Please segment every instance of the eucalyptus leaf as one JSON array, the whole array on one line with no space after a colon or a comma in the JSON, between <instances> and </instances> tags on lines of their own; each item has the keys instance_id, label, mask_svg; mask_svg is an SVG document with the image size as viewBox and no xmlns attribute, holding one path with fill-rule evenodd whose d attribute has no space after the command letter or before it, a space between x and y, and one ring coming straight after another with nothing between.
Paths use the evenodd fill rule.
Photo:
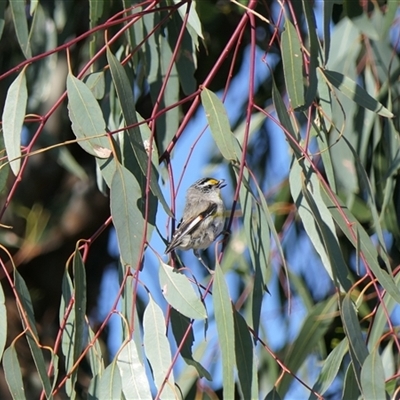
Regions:
<instances>
[{"instance_id":1,"label":"eucalyptus leaf","mask_svg":"<svg viewBox=\"0 0 400 400\"><path fill-rule=\"evenodd\" d=\"M26 111L27 101L28 96L25 73L25 69L24 68L8 89L3 111L2 118L4 142L11 169L15 176L18 174L21 162L21 134Z\"/></svg>"}]
</instances>

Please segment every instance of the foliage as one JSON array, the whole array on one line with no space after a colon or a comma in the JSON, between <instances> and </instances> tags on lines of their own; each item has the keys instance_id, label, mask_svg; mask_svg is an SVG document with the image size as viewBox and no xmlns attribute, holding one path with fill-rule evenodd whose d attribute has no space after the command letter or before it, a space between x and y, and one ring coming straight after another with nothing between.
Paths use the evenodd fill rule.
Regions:
<instances>
[{"instance_id":1,"label":"foliage","mask_svg":"<svg viewBox=\"0 0 400 400\"><path fill-rule=\"evenodd\" d=\"M398 332L400 215L399 200L399 109L397 1L295 1L134 1L12 1L0 3L0 103L2 126L0 185L2 195L1 226L0 348L5 385L0 386L0 398L90 398L275 398L384 398L399 395L399 345ZM225 236L203 256L216 272L208 277L191 254L166 261L162 246L166 244L180 212L177 198L184 190L182 180L198 173L191 167L192 157L205 157L208 171L221 170L231 187ZM100 287L110 264L118 273L118 289L105 318L100 317ZM106 345L111 318L118 318L120 330L115 356ZM108 248L115 228L119 257L113 258ZM211 153L198 143L210 127ZM158 263L158 282L150 271L152 260ZM285 149L275 154L274 145L284 138ZM273 170L277 157L282 161L280 171ZM205 121L189 129L190 120ZM190 150L178 145L188 139ZM175 168L175 160L181 160L182 170Z\"/></svg>"}]
</instances>

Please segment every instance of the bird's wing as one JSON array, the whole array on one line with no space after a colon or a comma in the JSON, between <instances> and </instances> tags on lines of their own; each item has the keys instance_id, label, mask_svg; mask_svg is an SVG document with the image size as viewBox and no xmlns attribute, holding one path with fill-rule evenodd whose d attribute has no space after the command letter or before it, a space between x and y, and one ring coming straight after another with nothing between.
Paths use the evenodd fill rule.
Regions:
<instances>
[{"instance_id":1,"label":"bird's wing","mask_svg":"<svg viewBox=\"0 0 400 400\"><path fill-rule=\"evenodd\" d=\"M175 234L171 242L168 246L165 252L168 253L174 248L178 246L179 239L186 235L191 233L204 219L212 215L216 212L217 208L217 204L213 203L209 203L208 207L202 212L193 218L183 222L182 220L178 225L175 233L179 231L179 235L175 236Z\"/></svg>"}]
</instances>

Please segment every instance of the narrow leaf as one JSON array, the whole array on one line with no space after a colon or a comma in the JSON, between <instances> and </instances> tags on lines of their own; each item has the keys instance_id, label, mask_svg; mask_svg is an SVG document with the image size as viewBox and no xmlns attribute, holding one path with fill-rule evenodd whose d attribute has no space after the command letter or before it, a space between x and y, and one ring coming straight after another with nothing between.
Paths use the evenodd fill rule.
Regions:
<instances>
[{"instance_id":1,"label":"narrow leaf","mask_svg":"<svg viewBox=\"0 0 400 400\"><path fill-rule=\"evenodd\" d=\"M340 73L335 71L321 70L321 72L330 83L334 86L342 93L347 97L355 102L359 105L379 114L379 115L390 118L393 118L393 114L379 102L365 91L361 86L351 79Z\"/></svg>"},{"instance_id":2,"label":"narrow leaf","mask_svg":"<svg viewBox=\"0 0 400 400\"><path fill-rule=\"evenodd\" d=\"M101 108L93 94L86 84L69 73L67 80L68 106L70 120L72 123L72 129L78 140L79 145L86 151L96 157L103 158L108 158L111 153L109 140L106 135L106 126Z\"/></svg>"},{"instance_id":3,"label":"narrow leaf","mask_svg":"<svg viewBox=\"0 0 400 400\"><path fill-rule=\"evenodd\" d=\"M25 6L25 2L20 0L11 0L10 5L12 17L14 24L15 32L21 49L26 59L31 58L32 56L30 44L29 39L28 25Z\"/></svg>"},{"instance_id":4,"label":"narrow leaf","mask_svg":"<svg viewBox=\"0 0 400 400\"><path fill-rule=\"evenodd\" d=\"M0 285L0 320L2 325L2 329L0 329L0 359L2 357L6 342L7 338L7 312L4 293L2 285Z\"/></svg>"},{"instance_id":5,"label":"narrow leaf","mask_svg":"<svg viewBox=\"0 0 400 400\"><path fill-rule=\"evenodd\" d=\"M234 314L235 330L235 350L236 362L240 386L243 398L248 399L252 398L252 394L253 380L256 380L256 375L253 377L255 359L254 361L253 346L247 324L241 314L235 310Z\"/></svg>"},{"instance_id":6,"label":"narrow leaf","mask_svg":"<svg viewBox=\"0 0 400 400\"><path fill-rule=\"evenodd\" d=\"M14 400L22 400L26 398L25 395L24 386L21 371L21 367L18 360L17 353L15 349L14 345L12 345L6 349L4 353L2 362L3 366L4 375L11 394Z\"/></svg>"},{"instance_id":7,"label":"narrow leaf","mask_svg":"<svg viewBox=\"0 0 400 400\"><path fill-rule=\"evenodd\" d=\"M113 219L113 223L116 230L121 257L125 265L128 265L136 269L141 258L140 249L143 238L144 222L143 216L138 207L138 203L142 198L141 190L134 175L119 163L111 183L110 198L111 214Z\"/></svg>"},{"instance_id":8,"label":"narrow leaf","mask_svg":"<svg viewBox=\"0 0 400 400\"><path fill-rule=\"evenodd\" d=\"M344 357L348 351L348 341L345 337L331 352L323 363L322 370L316 382L313 387L313 390L321 395L323 395L329 388L334 380L337 376ZM310 400L316 398L314 394L312 393L309 398Z\"/></svg>"},{"instance_id":9,"label":"narrow leaf","mask_svg":"<svg viewBox=\"0 0 400 400\"><path fill-rule=\"evenodd\" d=\"M321 195L335 221L346 236L353 245L357 251L363 254L369 267L373 272L380 283L396 301L400 303L400 292L394 281L393 277L380 267L378 260L378 254L376 249L370 238L365 230L354 216L350 213L348 209L335 194L327 193L325 188L321 185ZM331 196L335 197L336 204L332 201ZM337 203L340 207L340 212L336 205ZM345 218L342 217L344 213Z\"/></svg>"},{"instance_id":10,"label":"narrow leaf","mask_svg":"<svg viewBox=\"0 0 400 400\"><path fill-rule=\"evenodd\" d=\"M288 141L288 142L292 149L298 157L303 156L296 145L300 139L299 135L294 129L290 118L288 112L284 103L281 95L278 90L276 86L275 81L273 81L273 87L272 94L274 106L278 115L280 123L281 123Z\"/></svg>"},{"instance_id":11,"label":"narrow leaf","mask_svg":"<svg viewBox=\"0 0 400 400\"><path fill-rule=\"evenodd\" d=\"M163 383L164 385L161 393L160 398L173 399L177 396L174 383L173 371L167 374L172 362L170 345L166 336L166 330L164 317L162 311L149 294L149 302L145 310L143 318L143 324L144 338L143 342L146 355L152 368L154 378L154 382L159 392Z\"/></svg>"},{"instance_id":12,"label":"narrow leaf","mask_svg":"<svg viewBox=\"0 0 400 400\"><path fill-rule=\"evenodd\" d=\"M186 276L163 262L159 259L161 268L159 270L159 279L161 288L164 296L168 303L178 311L189 318L196 319L203 319L207 318L206 309Z\"/></svg>"},{"instance_id":13,"label":"narrow leaf","mask_svg":"<svg viewBox=\"0 0 400 400\"><path fill-rule=\"evenodd\" d=\"M350 363L348 367L346 372L344 381L342 399L358 399L360 394L360 392L358 384L356 375L352 363Z\"/></svg>"},{"instance_id":14,"label":"narrow leaf","mask_svg":"<svg viewBox=\"0 0 400 400\"><path fill-rule=\"evenodd\" d=\"M324 64L326 65L328 62L329 53L330 49L331 35L331 20L333 7L335 0L325 0L323 3L323 36L324 58Z\"/></svg>"},{"instance_id":15,"label":"narrow leaf","mask_svg":"<svg viewBox=\"0 0 400 400\"><path fill-rule=\"evenodd\" d=\"M315 249L321 258L322 264L327 271L333 282L337 286L341 287L346 291L350 290L352 284L348 277L349 272L345 261L342 254L336 232L336 227L330 213L321 196L319 179L311 169L309 164L303 160L300 162L294 159L289 177L290 181L290 189L297 208L305 229Z\"/></svg>"},{"instance_id":16,"label":"narrow leaf","mask_svg":"<svg viewBox=\"0 0 400 400\"><path fill-rule=\"evenodd\" d=\"M370 400L383 399L387 398L385 390L385 380L383 367L382 360L376 347L366 358L362 367L361 374L361 382L363 397L366 400Z\"/></svg>"},{"instance_id":17,"label":"narrow leaf","mask_svg":"<svg viewBox=\"0 0 400 400\"><path fill-rule=\"evenodd\" d=\"M150 176L148 177L147 167L148 163L148 153L145 148L142 137L138 128L132 126L138 123L135 108L135 104L133 94L133 86L129 81L128 77L123 67L109 49L107 49L107 57L113 81L119 100L126 126L131 126L128 128L129 138L131 142L131 148L134 153L143 176L150 180L150 188L152 192L159 200L167 214L172 217L173 216L166 202L158 183L158 173L155 164L151 163ZM135 174L137 172L131 171Z\"/></svg>"},{"instance_id":18,"label":"narrow leaf","mask_svg":"<svg viewBox=\"0 0 400 400\"><path fill-rule=\"evenodd\" d=\"M237 157L235 149L235 143L236 139L233 135L225 108L222 102L214 93L204 87L201 93L201 99L211 131L213 137L219 150L224 158L229 161L237 160Z\"/></svg>"},{"instance_id":19,"label":"narrow leaf","mask_svg":"<svg viewBox=\"0 0 400 400\"><path fill-rule=\"evenodd\" d=\"M183 315L177 311L173 308L171 308L171 325L177 346L180 346L180 354L187 364L193 366L197 371L200 377L204 377L210 381L212 381L212 378L209 372L198 362L193 358L192 351L192 347L194 340L193 330L192 325L189 318Z\"/></svg>"},{"instance_id":20,"label":"narrow leaf","mask_svg":"<svg viewBox=\"0 0 400 400\"><path fill-rule=\"evenodd\" d=\"M357 372L362 365L363 365L365 360L368 356L368 351L362 333L361 329L350 295L347 293L342 303L341 315L346 335L349 341L349 345L354 355L353 362L354 367Z\"/></svg>"},{"instance_id":21,"label":"narrow leaf","mask_svg":"<svg viewBox=\"0 0 400 400\"><path fill-rule=\"evenodd\" d=\"M328 299L318 304L312 308L305 319L297 337L286 353L285 358L285 365L295 374L313 350L323 338L330 326L335 316L335 312L337 308L337 300L336 296L333 296ZM279 394L284 397L293 379L291 375L286 374L283 378L279 388Z\"/></svg>"},{"instance_id":22,"label":"narrow leaf","mask_svg":"<svg viewBox=\"0 0 400 400\"><path fill-rule=\"evenodd\" d=\"M8 89L3 111L2 118L3 126L4 142L12 172L17 175L19 171L21 162L21 135L27 104L27 90L26 83L25 70L24 68Z\"/></svg>"},{"instance_id":23,"label":"narrow leaf","mask_svg":"<svg viewBox=\"0 0 400 400\"><path fill-rule=\"evenodd\" d=\"M213 300L215 316L222 360L223 382L223 396L227 399L233 399L234 397L235 386L234 375L234 368L236 364L235 355L235 343L234 322L232 305L227 287L222 270L217 263L215 270L215 279L213 287Z\"/></svg>"},{"instance_id":24,"label":"narrow leaf","mask_svg":"<svg viewBox=\"0 0 400 400\"><path fill-rule=\"evenodd\" d=\"M136 345L132 339L125 345L118 355L117 359L117 363L121 377L122 389L126 400L146 399L150 399L152 398L145 368L141 361L137 351Z\"/></svg>"},{"instance_id":25,"label":"narrow leaf","mask_svg":"<svg viewBox=\"0 0 400 400\"><path fill-rule=\"evenodd\" d=\"M99 392L98 400L121 399L122 389L122 383L121 378L118 367L116 362L113 362L105 369L99 380L99 385L98 394Z\"/></svg>"},{"instance_id":26,"label":"narrow leaf","mask_svg":"<svg viewBox=\"0 0 400 400\"><path fill-rule=\"evenodd\" d=\"M303 63L300 40L299 39L296 31L292 23L287 18L285 21L284 31L282 34L282 58L287 92L293 109L303 106L305 102L304 96L303 75Z\"/></svg>"}]
</instances>

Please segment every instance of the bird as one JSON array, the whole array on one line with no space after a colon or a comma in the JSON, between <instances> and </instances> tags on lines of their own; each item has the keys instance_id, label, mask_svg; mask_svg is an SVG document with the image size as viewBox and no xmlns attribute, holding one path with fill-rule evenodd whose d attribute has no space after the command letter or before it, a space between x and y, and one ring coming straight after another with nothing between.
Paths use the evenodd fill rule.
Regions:
<instances>
[{"instance_id":1,"label":"bird","mask_svg":"<svg viewBox=\"0 0 400 400\"><path fill-rule=\"evenodd\" d=\"M185 250L193 250L194 254L206 268L210 274L214 273L205 263L202 259L199 251L208 248L217 237L221 234L224 229L225 219L225 207L221 195L221 189L226 186L223 179L219 180L214 178L207 177L198 180L188 188L186 195L186 201L182 217L173 234L170 242L165 250L165 255L176 249Z\"/></svg>"}]
</instances>

